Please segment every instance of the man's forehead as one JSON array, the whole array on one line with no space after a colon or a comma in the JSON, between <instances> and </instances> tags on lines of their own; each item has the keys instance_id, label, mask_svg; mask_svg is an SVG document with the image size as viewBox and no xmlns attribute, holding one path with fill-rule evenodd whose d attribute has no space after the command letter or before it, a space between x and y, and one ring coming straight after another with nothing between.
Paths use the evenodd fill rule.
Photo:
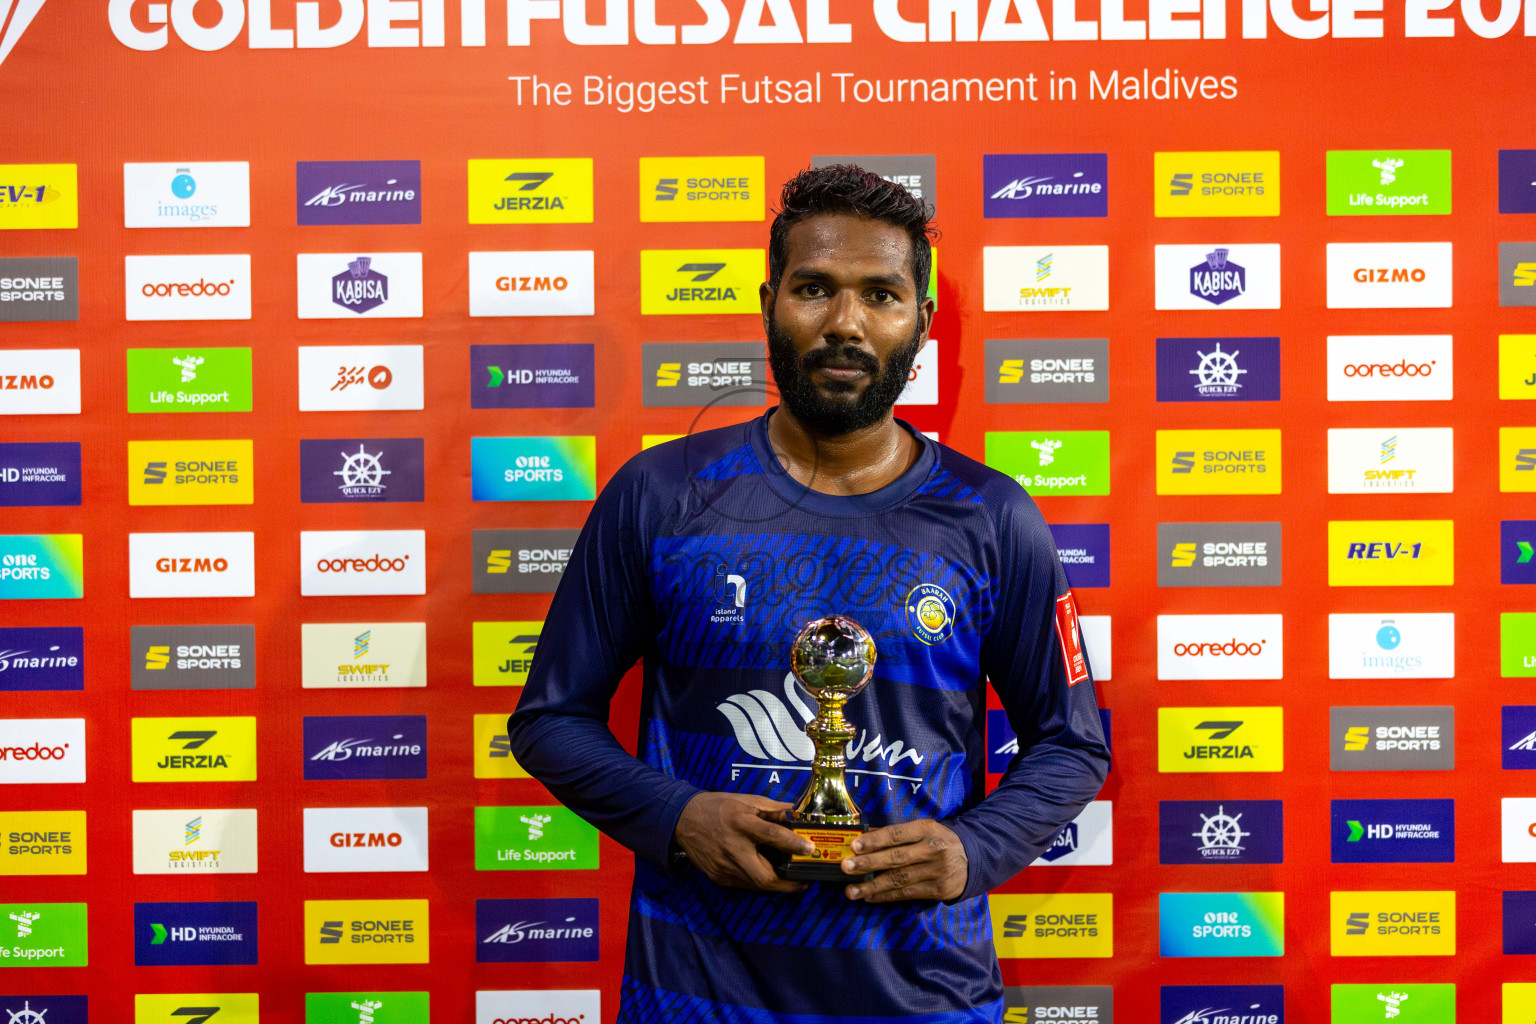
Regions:
<instances>
[{"instance_id":1,"label":"man's forehead","mask_svg":"<svg viewBox=\"0 0 1536 1024\"><path fill-rule=\"evenodd\" d=\"M884 276L897 275L910 281L912 277L912 240L903 228L885 221L842 213L814 215L793 225L785 238L786 273L801 271L858 276Z\"/></svg>"}]
</instances>

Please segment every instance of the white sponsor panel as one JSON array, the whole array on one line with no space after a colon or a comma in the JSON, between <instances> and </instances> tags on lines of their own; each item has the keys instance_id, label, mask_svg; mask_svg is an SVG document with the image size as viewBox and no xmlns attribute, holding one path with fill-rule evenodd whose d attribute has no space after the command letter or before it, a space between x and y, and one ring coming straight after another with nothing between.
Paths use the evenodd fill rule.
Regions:
<instances>
[{"instance_id":1,"label":"white sponsor panel","mask_svg":"<svg viewBox=\"0 0 1536 1024\"><path fill-rule=\"evenodd\" d=\"M1525 863L1536 862L1536 798L1506 798L1501 799L1502 821L1502 861L1506 863Z\"/></svg>"},{"instance_id":2,"label":"white sponsor panel","mask_svg":"<svg viewBox=\"0 0 1536 1024\"><path fill-rule=\"evenodd\" d=\"M309 411L421 410L424 406L424 351L421 345L393 346L302 346L298 348L299 372L299 410Z\"/></svg>"},{"instance_id":3,"label":"white sponsor panel","mask_svg":"<svg viewBox=\"0 0 1536 1024\"><path fill-rule=\"evenodd\" d=\"M1161 310L1212 310L1279 309L1281 302L1281 253L1279 244L1212 243L1205 245L1155 245L1155 308Z\"/></svg>"},{"instance_id":4,"label":"white sponsor panel","mask_svg":"<svg viewBox=\"0 0 1536 1024\"><path fill-rule=\"evenodd\" d=\"M1095 800L1086 805L1071 825L1059 836L1047 853L1033 862L1036 867L1106 866L1113 864L1113 814L1111 801Z\"/></svg>"},{"instance_id":5,"label":"white sponsor panel","mask_svg":"<svg viewBox=\"0 0 1536 1024\"><path fill-rule=\"evenodd\" d=\"M132 598L254 597L254 534L250 532L209 532L205 533L129 533L129 591Z\"/></svg>"},{"instance_id":6,"label":"white sponsor panel","mask_svg":"<svg viewBox=\"0 0 1536 1024\"><path fill-rule=\"evenodd\" d=\"M1200 615L1158 615L1158 680L1251 680L1281 679L1283 675L1283 616L1279 614Z\"/></svg>"},{"instance_id":7,"label":"white sponsor panel","mask_svg":"<svg viewBox=\"0 0 1536 1024\"><path fill-rule=\"evenodd\" d=\"M250 320L252 303L251 260L249 254L200 254L196 255L125 256L125 289L126 319L131 321Z\"/></svg>"},{"instance_id":8,"label":"white sponsor panel","mask_svg":"<svg viewBox=\"0 0 1536 1024\"><path fill-rule=\"evenodd\" d=\"M936 405L939 401L939 373L940 343L931 337L919 353L909 374L908 383L895 402L899 405Z\"/></svg>"},{"instance_id":9,"label":"white sponsor panel","mask_svg":"<svg viewBox=\"0 0 1536 1024\"><path fill-rule=\"evenodd\" d=\"M1344 614L1329 614L1329 677L1333 679L1424 678L1454 678L1455 646L1455 617L1453 613L1412 613Z\"/></svg>"},{"instance_id":10,"label":"white sponsor panel","mask_svg":"<svg viewBox=\"0 0 1536 1024\"><path fill-rule=\"evenodd\" d=\"M79 414L81 410L81 376L80 349L5 349L0 351L0 415L34 415Z\"/></svg>"},{"instance_id":11,"label":"white sponsor panel","mask_svg":"<svg viewBox=\"0 0 1536 1024\"><path fill-rule=\"evenodd\" d=\"M387 595L425 595L425 530L376 530L371 531L301 531L301 595L308 596Z\"/></svg>"},{"instance_id":12,"label":"white sponsor panel","mask_svg":"<svg viewBox=\"0 0 1536 1024\"><path fill-rule=\"evenodd\" d=\"M32 718L28 719L0 719L0 784L84 783L86 779L85 727L83 718L67 719Z\"/></svg>"},{"instance_id":13,"label":"white sponsor panel","mask_svg":"<svg viewBox=\"0 0 1536 1024\"><path fill-rule=\"evenodd\" d=\"M146 810L135 809L132 813L133 833L133 873L138 874L176 874L180 875L256 873L258 869L257 814L256 809L214 809Z\"/></svg>"},{"instance_id":14,"label":"white sponsor panel","mask_svg":"<svg viewBox=\"0 0 1536 1024\"><path fill-rule=\"evenodd\" d=\"M1453 491L1453 428L1383 428L1330 428L1328 434L1329 493L1448 493Z\"/></svg>"},{"instance_id":15,"label":"white sponsor panel","mask_svg":"<svg viewBox=\"0 0 1536 1024\"><path fill-rule=\"evenodd\" d=\"M471 317L542 316L593 316L595 309L595 259L592 250L469 252L469 307Z\"/></svg>"},{"instance_id":16,"label":"white sponsor panel","mask_svg":"<svg viewBox=\"0 0 1536 1024\"><path fill-rule=\"evenodd\" d=\"M600 1020L600 990L482 990L476 992L475 1024L586 1024L597 1024Z\"/></svg>"},{"instance_id":17,"label":"white sponsor panel","mask_svg":"<svg viewBox=\"0 0 1536 1024\"><path fill-rule=\"evenodd\" d=\"M426 624L422 622L377 622L373 623L305 623L301 625L302 649L302 688L406 688L427 686Z\"/></svg>"},{"instance_id":18,"label":"white sponsor panel","mask_svg":"<svg viewBox=\"0 0 1536 1024\"><path fill-rule=\"evenodd\" d=\"M301 253L297 255L297 317L303 319L417 318L423 317L423 285L422 254L409 252L343 253Z\"/></svg>"},{"instance_id":19,"label":"white sponsor panel","mask_svg":"<svg viewBox=\"0 0 1536 1024\"><path fill-rule=\"evenodd\" d=\"M1112 678L1111 616L1096 616L1078 615L1078 623L1090 671L1095 681L1106 681Z\"/></svg>"},{"instance_id":20,"label":"white sponsor panel","mask_svg":"<svg viewBox=\"0 0 1536 1024\"><path fill-rule=\"evenodd\" d=\"M143 163L124 163L124 227L131 228L200 227L246 227L250 225L249 162Z\"/></svg>"},{"instance_id":21,"label":"white sponsor panel","mask_svg":"<svg viewBox=\"0 0 1536 1024\"><path fill-rule=\"evenodd\" d=\"M1327 308L1449 308L1452 304L1452 244L1448 242L1396 243L1328 243L1327 248Z\"/></svg>"},{"instance_id":22,"label":"white sponsor panel","mask_svg":"<svg viewBox=\"0 0 1536 1024\"><path fill-rule=\"evenodd\" d=\"M1450 401L1453 396L1452 335L1368 335L1364 336L1328 336L1327 341L1327 384L1329 401Z\"/></svg>"},{"instance_id":23,"label":"white sponsor panel","mask_svg":"<svg viewBox=\"0 0 1536 1024\"><path fill-rule=\"evenodd\" d=\"M428 871L428 809L424 807L308 807L303 809L304 847L304 870L308 873Z\"/></svg>"},{"instance_id":24,"label":"white sponsor panel","mask_svg":"<svg viewBox=\"0 0 1536 1024\"><path fill-rule=\"evenodd\" d=\"M1109 250L1107 246L1062 245L1058 246L989 246L983 248L983 308L987 311L1009 312L1022 311L1105 310L1109 309Z\"/></svg>"}]
</instances>

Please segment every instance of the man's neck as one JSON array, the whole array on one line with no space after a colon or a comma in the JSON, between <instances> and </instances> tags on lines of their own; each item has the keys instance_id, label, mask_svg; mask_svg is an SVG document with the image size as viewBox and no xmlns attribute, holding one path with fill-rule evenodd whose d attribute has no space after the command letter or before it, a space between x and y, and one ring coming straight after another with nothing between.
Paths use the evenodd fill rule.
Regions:
<instances>
[{"instance_id":1,"label":"man's neck","mask_svg":"<svg viewBox=\"0 0 1536 1024\"><path fill-rule=\"evenodd\" d=\"M769 445L782 468L799 483L817 492L838 495L855 495L873 492L893 482L915 463L921 449L915 438L897 423L891 413L869 427L845 434L830 436L816 432L780 405L769 418L767 428Z\"/></svg>"}]
</instances>

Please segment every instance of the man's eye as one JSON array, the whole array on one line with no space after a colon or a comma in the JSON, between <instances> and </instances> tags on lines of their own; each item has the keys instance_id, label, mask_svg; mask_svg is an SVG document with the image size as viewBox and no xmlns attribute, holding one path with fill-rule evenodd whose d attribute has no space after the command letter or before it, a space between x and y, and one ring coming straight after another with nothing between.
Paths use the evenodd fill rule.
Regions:
<instances>
[{"instance_id":1,"label":"man's eye","mask_svg":"<svg viewBox=\"0 0 1536 1024\"><path fill-rule=\"evenodd\" d=\"M895 301L895 296L890 292L884 289L876 289L871 292L871 296L876 302L885 303Z\"/></svg>"},{"instance_id":2,"label":"man's eye","mask_svg":"<svg viewBox=\"0 0 1536 1024\"><path fill-rule=\"evenodd\" d=\"M808 296L819 296L824 294L824 290L820 284L811 283L803 286L802 293Z\"/></svg>"}]
</instances>

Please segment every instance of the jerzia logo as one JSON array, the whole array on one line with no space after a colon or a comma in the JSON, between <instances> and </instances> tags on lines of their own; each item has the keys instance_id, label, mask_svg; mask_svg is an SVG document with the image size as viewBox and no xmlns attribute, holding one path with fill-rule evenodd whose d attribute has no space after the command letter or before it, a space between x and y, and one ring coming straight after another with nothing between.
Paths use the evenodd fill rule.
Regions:
<instances>
[{"instance_id":1,"label":"jerzia logo","mask_svg":"<svg viewBox=\"0 0 1536 1024\"><path fill-rule=\"evenodd\" d=\"M1164 707L1158 709L1159 749L1159 772L1268 772L1283 770L1282 734L1283 730L1283 709L1276 707Z\"/></svg>"},{"instance_id":2,"label":"jerzia logo","mask_svg":"<svg viewBox=\"0 0 1536 1024\"><path fill-rule=\"evenodd\" d=\"M759 249L719 249L715 250L641 250L641 314L758 313L757 288L762 279L764 252Z\"/></svg>"},{"instance_id":3,"label":"jerzia logo","mask_svg":"<svg viewBox=\"0 0 1536 1024\"><path fill-rule=\"evenodd\" d=\"M472 159L468 161L468 219L471 224L517 223L591 223L593 219L593 161L589 158L561 159Z\"/></svg>"}]
</instances>

